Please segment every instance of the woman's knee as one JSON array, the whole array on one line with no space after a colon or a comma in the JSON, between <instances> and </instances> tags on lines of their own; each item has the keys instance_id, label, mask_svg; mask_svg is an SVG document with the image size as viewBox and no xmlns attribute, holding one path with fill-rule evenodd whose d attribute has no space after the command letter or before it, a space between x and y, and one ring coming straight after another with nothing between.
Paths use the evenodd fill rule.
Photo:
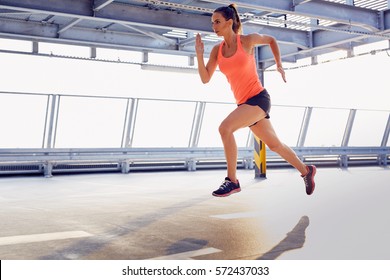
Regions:
<instances>
[{"instance_id":1,"label":"woman's knee","mask_svg":"<svg viewBox=\"0 0 390 280\"><path fill-rule=\"evenodd\" d=\"M233 134L234 131L233 130L229 124L227 123L229 122L223 121L220 125L218 129L221 136L222 137L223 137Z\"/></svg>"},{"instance_id":2,"label":"woman's knee","mask_svg":"<svg viewBox=\"0 0 390 280\"><path fill-rule=\"evenodd\" d=\"M279 153L284 149L284 144L282 142L278 141L272 143L268 145L267 145L270 150L274 152Z\"/></svg>"}]
</instances>

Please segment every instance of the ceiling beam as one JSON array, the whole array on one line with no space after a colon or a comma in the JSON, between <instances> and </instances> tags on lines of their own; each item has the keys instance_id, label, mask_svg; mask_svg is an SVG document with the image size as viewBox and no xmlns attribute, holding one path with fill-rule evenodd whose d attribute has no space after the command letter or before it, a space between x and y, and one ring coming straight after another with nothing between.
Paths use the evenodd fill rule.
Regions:
<instances>
[{"instance_id":1,"label":"ceiling beam","mask_svg":"<svg viewBox=\"0 0 390 280\"><path fill-rule=\"evenodd\" d=\"M258 0L254 1L250 0L239 0L234 1L239 7L255 10L298 15L318 19L328 20L338 22L338 23L349 24L356 26L360 26L372 31L379 30L378 13L374 10L367 9L349 5L326 1L320 0L301 1L295 0ZM230 4L230 1L224 0L207 0L210 2L226 5Z\"/></svg>"},{"instance_id":2,"label":"ceiling beam","mask_svg":"<svg viewBox=\"0 0 390 280\"><path fill-rule=\"evenodd\" d=\"M292 1L280 0L266 0L256 1L242 0L238 0L233 3L237 4L238 8L245 8L251 10L255 10L266 11L276 13L283 13L288 10L291 11L293 6ZM207 2L215 3L228 6L227 5L231 4L231 2L226 0L207 0Z\"/></svg>"},{"instance_id":3,"label":"ceiling beam","mask_svg":"<svg viewBox=\"0 0 390 280\"><path fill-rule=\"evenodd\" d=\"M358 26L374 32L380 30L379 23L379 15L376 11L368 9L358 7L350 5L331 2L320 0L311 0L311 1L298 5L294 7L294 13L299 15L308 16L314 18L334 21L338 23L349 24L353 26Z\"/></svg>"},{"instance_id":4,"label":"ceiling beam","mask_svg":"<svg viewBox=\"0 0 390 280\"><path fill-rule=\"evenodd\" d=\"M75 24L82 19L78 19L69 24L64 27L59 27L55 24L21 21L15 21L3 23L0 19L0 31L3 38L5 33L9 33L8 37L21 38L14 34L20 34L26 36L32 40L40 40L44 37L55 39L58 33L61 33L61 38L71 40L82 45L89 45L94 46L102 44L109 45L113 48L140 47L151 50L155 49L162 51L165 47L169 50L174 50L175 45L173 40L151 32L148 33L132 26L121 25L128 28L147 35L153 39L159 39L160 43L150 40L146 40L142 37L123 32L112 31L83 28L76 28ZM246 32L250 33L254 32L266 34L271 34L282 44L289 44L296 48L303 50L311 48L322 48L333 47L337 45L367 38L367 36L322 30L317 30L312 33L298 30L290 30L283 28L248 23L245 27ZM187 50L192 52L192 46L188 46ZM216 43L206 43L207 46ZM206 50L206 52L211 51L211 47ZM62 41L56 40L57 44Z\"/></svg>"},{"instance_id":5,"label":"ceiling beam","mask_svg":"<svg viewBox=\"0 0 390 280\"><path fill-rule=\"evenodd\" d=\"M124 27L140 33L155 39L163 41L171 45L176 45L177 43L177 41L166 37L156 33L142 30L142 29L131 26L132 25L120 24Z\"/></svg>"},{"instance_id":6,"label":"ceiling beam","mask_svg":"<svg viewBox=\"0 0 390 280\"><path fill-rule=\"evenodd\" d=\"M58 31L58 34L62 33L76 25L81 21L83 20L79 18L76 18L74 19L69 23L60 27Z\"/></svg>"},{"instance_id":7,"label":"ceiling beam","mask_svg":"<svg viewBox=\"0 0 390 280\"><path fill-rule=\"evenodd\" d=\"M302 49L296 47L292 45L280 45L283 60L287 60L290 56L294 56L297 59L308 57L325 53L336 50L344 49L347 50L355 41L359 45L363 44L362 42L366 43L371 43L379 41L381 39L363 35L350 34L342 33L336 33L331 31L323 30L318 30L311 33L311 39L312 45L310 48ZM274 58L272 52L266 47L261 49L261 56L259 57L259 61L269 63L271 62L271 66ZM269 64L264 65L269 66Z\"/></svg>"},{"instance_id":8,"label":"ceiling beam","mask_svg":"<svg viewBox=\"0 0 390 280\"><path fill-rule=\"evenodd\" d=\"M83 37L78 36L78 32L82 27L76 28L76 24L83 20L79 18L75 18L68 24L61 26L49 23L43 24L39 22L25 21L7 21L2 24L2 20L0 18L0 32L5 33L16 34L20 34L32 37L42 37L56 38L57 34L61 34L61 38L67 38L82 41L87 41L92 44L99 32L103 35L98 37L104 38L104 35L109 34L119 33L128 38L130 34L127 34L118 30L97 30L93 28L83 28ZM248 33L255 33L271 34L282 43L287 44L292 44L302 49L311 47L308 40L308 32L297 30L289 30L285 28L274 27L266 25L262 25L247 23L244 30ZM129 24L119 23L118 26L122 26L124 27L158 40L163 41L168 44L174 46L179 43L175 40L171 39L156 33L145 30L137 27L137 22L134 26ZM137 43L133 40L125 40L121 42L125 42L130 45ZM110 36L106 35L107 43L113 43ZM183 41L182 45L188 45L187 41ZM203 20L209 20L209 17L203 17ZM189 42L194 42L190 37ZM179 20L178 23L181 27L182 25ZM207 45L212 43L205 42L206 46ZM203 33L203 30L197 32ZM207 31L204 33L212 33Z\"/></svg>"},{"instance_id":9,"label":"ceiling beam","mask_svg":"<svg viewBox=\"0 0 390 280\"><path fill-rule=\"evenodd\" d=\"M389 9L383 12L382 19L383 28L381 29L386 30L390 31L390 6L389 8ZM389 4L390 5L390 1Z\"/></svg>"},{"instance_id":10,"label":"ceiling beam","mask_svg":"<svg viewBox=\"0 0 390 280\"><path fill-rule=\"evenodd\" d=\"M13 16L18 15L25 15L30 13L17 11L5 9L0 9L0 16L5 16L9 15Z\"/></svg>"},{"instance_id":11,"label":"ceiling beam","mask_svg":"<svg viewBox=\"0 0 390 280\"><path fill-rule=\"evenodd\" d=\"M34 13L39 13L68 16L75 17L93 17L93 11L91 5L91 0L52 0L48 1L46 0L0 0L0 9L8 9L18 11Z\"/></svg>"},{"instance_id":12,"label":"ceiling beam","mask_svg":"<svg viewBox=\"0 0 390 280\"><path fill-rule=\"evenodd\" d=\"M102 20L120 21L134 25L149 27L157 27L169 29L175 29L191 31L199 31L213 33L210 16L190 13L179 13L175 11L165 10L153 10L141 7L122 5L115 2L105 9L96 13L95 18Z\"/></svg>"},{"instance_id":13,"label":"ceiling beam","mask_svg":"<svg viewBox=\"0 0 390 280\"><path fill-rule=\"evenodd\" d=\"M110 3L106 8L95 12L91 11L90 0L54 0L50 1L38 0L0 0L0 8L8 9L25 12L38 13L45 13L70 17L91 19L92 16L95 20L126 23L132 23L132 25L147 26L160 26L160 27L212 32L210 23L206 16L162 10L149 10L145 8L107 1L101 2L105 4ZM359 26L374 31L380 30L379 15L376 11L343 4L319 0L303 1L292 0L288 1L284 0L263 0L259 1L237 0L236 2L239 6L248 7L261 11L265 10L302 15L308 17L325 19L347 24ZM207 2L212 2L225 3L230 2L225 0L210 0Z\"/></svg>"},{"instance_id":14,"label":"ceiling beam","mask_svg":"<svg viewBox=\"0 0 390 280\"><path fill-rule=\"evenodd\" d=\"M94 7L93 9L95 12L100 10L102 9L113 2L115 1L113 0L94 0Z\"/></svg>"},{"instance_id":15,"label":"ceiling beam","mask_svg":"<svg viewBox=\"0 0 390 280\"><path fill-rule=\"evenodd\" d=\"M199 31L213 33L211 26L210 17L204 15L184 13L178 13L174 11L164 10L153 10L143 7L134 6L113 2L101 10L93 12L89 5L91 0L54 0L50 1L42 0L15 0L11 1L7 0L0 0L0 9L7 9L35 14L47 14L66 17L113 23L126 24L148 27L156 27L170 29L177 29ZM77 2L77 6L72 4Z\"/></svg>"},{"instance_id":16,"label":"ceiling beam","mask_svg":"<svg viewBox=\"0 0 390 280\"><path fill-rule=\"evenodd\" d=\"M26 40L118 49L141 50L190 55L194 54L193 38L174 40L161 35L166 30L177 29L186 31L190 33L214 34L211 27L210 16L209 12L199 12L192 10L188 7L181 11L158 9L158 10L111 1L73 0L0 0L0 37L5 38ZM265 12L300 14L313 18L321 17L343 23L344 25L334 26L327 30L320 26L310 31L297 30L289 28L255 24L247 20L244 27L245 33L256 33L269 34L275 37L282 45L282 54L285 59L293 60L316 53L329 51L352 42L390 40L390 10L380 12L332 2L316 0L263 0L259 1L237 0L239 7L252 10L254 15L261 15ZM25 13L40 16L51 16L58 19L45 22L29 20L2 18L2 11L9 13ZM108 30L98 29L92 25L101 22L113 26ZM205 42L205 53L207 56L216 42ZM273 58L264 52L262 57L265 61ZM230 1L211 0L206 2L230 3ZM195 5L199 5L199 1L184 1ZM59 18L62 23L69 22L63 25L56 24ZM131 33L122 27L137 31Z\"/></svg>"},{"instance_id":17,"label":"ceiling beam","mask_svg":"<svg viewBox=\"0 0 390 280\"><path fill-rule=\"evenodd\" d=\"M248 23L244 25L244 30L246 34L252 33L269 34L276 38L280 42L287 44L292 44L300 48L309 48L310 46L309 39L308 41L309 36L307 31L287 29L288 28L275 27L267 25L263 25Z\"/></svg>"},{"instance_id":18,"label":"ceiling beam","mask_svg":"<svg viewBox=\"0 0 390 280\"><path fill-rule=\"evenodd\" d=\"M64 32L60 38L53 36L50 37L46 36L18 34L2 33L0 31L0 37L6 39L30 41L37 41L45 43L49 43L80 46L86 47L116 49L120 50L139 51L152 51L165 54L188 55L194 52L190 50L192 46L186 50L177 50L177 47L165 43L143 35L126 35L122 33L106 32L94 31L94 35L90 30L86 30L82 28L73 28L72 31ZM93 41L83 40L87 37L94 37ZM133 42L132 45L128 44L129 40ZM57 29L52 30L55 34Z\"/></svg>"}]
</instances>

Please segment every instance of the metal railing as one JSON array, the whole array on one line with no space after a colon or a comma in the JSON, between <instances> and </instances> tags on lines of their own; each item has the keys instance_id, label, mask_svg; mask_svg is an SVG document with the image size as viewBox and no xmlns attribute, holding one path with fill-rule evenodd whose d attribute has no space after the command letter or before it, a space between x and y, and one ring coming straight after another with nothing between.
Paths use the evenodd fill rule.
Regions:
<instances>
[{"instance_id":1,"label":"metal railing","mask_svg":"<svg viewBox=\"0 0 390 280\"><path fill-rule=\"evenodd\" d=\"M219 137L217 127L224 116L236 106L232 103L97 96L86 96L51 94L0 92L0 174L13 174L40 173L50 177L53 173L96 171L120 171L126 173L137 170L185 169L191 171L204 168L219 168L225 166L224 152ZM390 123L390 111L282 106L274 105L272 118L274 126L279 129L281 139L295 150L299 157L306 162L313 162L320 165L334 165L345 167L354 164L363 164L388 165L390 153L389 141ZM253 169L253 137L249 130L241 130L236 136L239 148L239 168ZM267 150L267 166L283 166L288 164L272 151ZM324 120L323 115L336 117L330 124L328 119ZM366 121L367 116L374 119L370 122ZM362 115L359 125L358 115Z\"/></svg>"}]
</instances>

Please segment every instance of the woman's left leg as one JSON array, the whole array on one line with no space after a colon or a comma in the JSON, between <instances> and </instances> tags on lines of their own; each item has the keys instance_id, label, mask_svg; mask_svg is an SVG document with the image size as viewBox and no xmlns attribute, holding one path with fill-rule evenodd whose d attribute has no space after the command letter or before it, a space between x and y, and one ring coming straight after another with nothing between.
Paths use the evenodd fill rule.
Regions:
<instances>
[{"instance_id":1,"label":"woman's left leg","mask_svg":"<svg viewBox=\"0 0 390 280\"><path fill-rule=\"evenodd\" d=\"M238 107L225 118L219 127L219 131L222 139L227 165L227 176L219 188L212 193L214 196L223 197L240 191L240 185L238 181L236 173L237 165L237 145L234 136L234 132L241 128L246 127L265 117L266 114L260 107L243 104Z\"/></svg>"}]
</instances>

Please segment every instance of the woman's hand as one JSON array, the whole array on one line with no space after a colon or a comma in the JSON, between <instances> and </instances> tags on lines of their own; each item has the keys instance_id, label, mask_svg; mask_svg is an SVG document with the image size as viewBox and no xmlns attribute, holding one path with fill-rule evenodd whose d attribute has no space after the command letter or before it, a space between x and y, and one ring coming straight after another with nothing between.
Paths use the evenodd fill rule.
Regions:
<instances>
[{"instance_id":1,"label":"woman's hand","mask_svg":"<svg viewBox=\"0 0 390 280\"><path fill-rule=\"evenodd\" d=\"M282 75L282 78L285 83L287 82L286 79L285 71L284 70L282 65L278 65L277 67L277 71Z\"/></svg>"},{"instance_id":2,"label":"woman's hand","mask_svg":"<svg viewBox=\"0 0 390 280\"><path fill-rule=\"evenodd\" d=\"M198 33L196 36L196 42L195 46L196 54L199 55L203 55L204 51L204 43L202 42L201 35Z\"/></svg>"}]
</instances>

